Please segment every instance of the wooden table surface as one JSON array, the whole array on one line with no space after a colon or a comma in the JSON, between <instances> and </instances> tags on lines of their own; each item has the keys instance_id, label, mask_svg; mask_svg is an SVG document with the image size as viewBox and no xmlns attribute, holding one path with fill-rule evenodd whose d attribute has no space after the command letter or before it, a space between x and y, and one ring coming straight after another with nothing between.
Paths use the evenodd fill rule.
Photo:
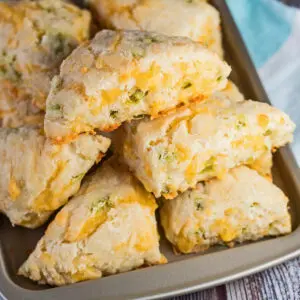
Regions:
<instances>
[{"instance_id":1,"label":"wooden table surface","mask_svg":"<svg viewBox=\"0 0 300 300\"><path fill-rule=\"evenodd\" d=\"M241 279L225 285L200 292L172 298L178 300L228 300L243 300L245 299L250 300L254 299L273 300L300 300L300 258L297 258L260 273L247 277Z\"/></svg>"},{"instance_id":2,"label":"wooden table surface","mask_svg":"<svg viewBox=\"0 0 300 300\"><path fill-rule=\"evenodd\" d=\"M245 300L261 300L259 299L268 300L300 300L300 257L299 257L277 266L251 276L214 288L200 292L172 298L172 300ZM300 0L281 0L281 2L300 8Z\"/></svg>"}]
</instances>

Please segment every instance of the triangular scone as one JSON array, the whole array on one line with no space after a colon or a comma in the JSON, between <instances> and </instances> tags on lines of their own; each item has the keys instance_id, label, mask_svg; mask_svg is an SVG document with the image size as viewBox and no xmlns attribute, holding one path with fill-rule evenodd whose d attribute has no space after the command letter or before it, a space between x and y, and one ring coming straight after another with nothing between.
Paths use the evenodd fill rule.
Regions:
<instances>
[{"instance_id":1,"label":"triangular scone","mask_svg":"<svg viewBox=\"0 0 300 300\"><path fill-rule=\"evenodd\" d=\"M173 0L104 0L87 0L87 2L94 12L99 22L104 25L114 29L119 29L153 31L171 36L183 36L188 37L195 41L202 43L206 47L222 56L223 54L221 34L220 17L219 13L214 7L203 1Z\"/></svg>"},{"instance_id":2,"label":"triangular scone","mask_svg":"<svg viewBox=\"0 0 300 300\"><path fill-rule=\"evenodd\" d=\"M196 189L184 192L175 199L171 201L166 200L160 210L160 218L167 238L173 245L176 251L187 253L202 251L216 244L225 244L231 246L237 243L252 240L256 240L268 236L275 236L285 234L291 232L291 219L288 210L288 199L279 188L260 175L255 171L243 166L231 170L223 179L213 179L207 182L199 183Z\"/></svg>"},{"instance_id":3,"label":"triangular scone","mask_svg":"<svg viewBox=\"0 0 300 300\"><path fill-rule=\"evenodd\" d=\"M179 105L186 104L192 101L200 101L206 96L215 91L223 89L226 85L230 67L215 54L190 39L181 37L171 37L155 33L136 31L117 31L103 30L90 42L77 48L64 62L61 67L60 74L53 80L51 90L47 100L45 124L46 135L54 139L64 140L81 132L92 131L96 128L103 131L111 131L117 128L123 122L146 115L157 117L161 113L173 109Z\"/></svg>"},{"instance_id":4,"label":"triangular scone","mask_svg":"<svg viewBox=\"0 0 300 300\"><path fill-rule=\"evenodd\" d=\"M54 220L49 226L36 248L25 263L21 267L18 273L36 281L53 285L62 285L90 279L94 279L119 272L125 272L142 266L165 263L166 259L159 251L159 238L155 216L157 205L153 196L144 190L142 186L127 170L121 167L113 158L106 162L93 174L88 177L77 194L58 214Z\"/></svg>"},{"instance_id":5,"label":"triangular scone","mask_svg":"<svg viewBox=\"0 0 300 300\"><path fill-rule=\"evenodd\" d=\"M122 144L117 148L126 163L144 185L148 191L153 192L156 197L164 196L169 199L176 197L178 193L194 187L199 181L206 180L212 177L221 177L230 169L242 164L251 165L265 174L270 173L271 159L270 155L271 151L292 141L295 125L286 114L267 104L253 101L246 101L238 102L229 100L224 97L220 98L214 95L201 103L195 103L186 108L182 108L166 116L153 120L145 119L124 124L125 125L118 135L118 142Z\"/></svg>"},{"instance_id":6,"label":"triangular scone","mask_svg":"<svg viewBox=\"0 0 300 300\"><path fill-rule=\"evenodd\" d=\"M89 38L90 26L90 13L64 1L58 0L40 0L36 1L22 0L14 1L0 2L0 87L1 91L0 100L0 115L1 125L5 127L19 127L25 124L39 124L44 115L41 111L45 110L46 98L50 89L50 82L53 76L59 73L59 67L62 61L81 43Z\"/></svg>"},{"instance_id":7,"label":"triangular scone","mask_svg":"<svg viewBox=\"0 0 300 300\"><path fill-rule=\"evenodd\" d=\"M15 129L5 128L0 128L0 159L1 163L0 174L0 211L7 215L13 224L34 228L43 224L55 210L66 203L69 197L76 193L80 186L81 181L85 174L96 162L100 161L110 144L110 140L99 135L81 135L69 143L60 145L54 144L45 138L42 129L30 127L24 127Z\"/></svg>"}]
</instances>

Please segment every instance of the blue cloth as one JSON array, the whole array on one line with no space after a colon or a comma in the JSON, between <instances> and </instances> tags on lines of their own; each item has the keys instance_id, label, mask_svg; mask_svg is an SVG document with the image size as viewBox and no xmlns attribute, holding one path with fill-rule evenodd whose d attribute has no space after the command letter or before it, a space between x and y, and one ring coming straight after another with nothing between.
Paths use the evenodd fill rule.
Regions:
<instances>
[{"instance_id":1,"label":"blue cloth","mask_svg":"<svg viewBox=\"0 0 300 300\"><path fill-rule=\"evenodd\" d=\"M256 67L270 99L273 105L283 110L291 116L297 127L292 148L297 160L300 165L300 10L285 5L275 0L226 0Z\"/></svg>"}]
</instances>

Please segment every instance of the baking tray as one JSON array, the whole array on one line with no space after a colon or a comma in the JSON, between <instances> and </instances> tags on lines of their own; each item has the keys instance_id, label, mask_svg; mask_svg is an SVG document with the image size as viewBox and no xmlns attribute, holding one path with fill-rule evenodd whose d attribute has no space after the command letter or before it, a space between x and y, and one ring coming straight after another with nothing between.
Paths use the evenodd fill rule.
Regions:
<instances>
[{"instance_id":1,"label":"baking tray","mask_svg":"<svg viewBox=\"0 0 300 300\"><path fill-rule=\"evenodd\" d=\"M192 292L217 285L249 275L275 265L299 255L300 255L300 175L294 158L288 146L278 151L274 159L274 180L284 191L290 199L290 210L292 215L293 231L290 235L241 245L235 248L218 247L202 254L176 256L172 253L170 245L162 238L161 248L163 252L169 259L169 264L140 269L134 271L103 278L62 287L39 286L22 277L16 276L17 269L33 249L45 228L32 231L18 227L12 228L5 216L0 216L0 289L3 297L10 299L38 300L63 299L79 300L84 299L130 299L134 298L147 299L154 299ZM224 0L215 0L211 3L221 12L226 59L233 67L232 78L238 85L247 98L258 99L265 102L269 101Z\"/></svg>"}]
</instances>

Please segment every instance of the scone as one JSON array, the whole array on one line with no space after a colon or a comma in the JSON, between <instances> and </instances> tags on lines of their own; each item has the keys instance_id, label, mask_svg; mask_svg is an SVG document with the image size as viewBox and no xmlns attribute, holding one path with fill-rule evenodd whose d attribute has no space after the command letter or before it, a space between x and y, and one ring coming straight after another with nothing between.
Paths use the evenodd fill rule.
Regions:
<instances>
[{"instance_id":1,"label":"scone","mask_svg":"<svg viewBox=\"0 0 300 300\"><path fill-rule=\"evenodd\" d=\"M227 99L216 99L212 98L203 102L193 104L186 108L179 109L167 116L153 120L145 119L125 124L117 135L119 144L118 149L125 162L149 191L154 193L156 197L163 196L168 199L176 197L178 193L194 187L199 181L206 180L214 176L221 177L230 169L242 164L255 165L259 170L265 165L268 169L261 172L268 174L271 163L270 158L271 151L292 141L295 125L286 114L267 104L249 100L241 102L231 101Z\"/></svg>"},{"instance_id":2,"label":"scone","mask_svg":"<svg viewBox=\"0 0 300 300\"><path fill-rule=\"evenodd\" d=\"M155 213L157 206L154 197L143 188L130 174L127 170L121 167L113 158L106 162L93 174L85 180L79 191L71 200L58 214L54 220L49 226L36 248L25 263L21 267L18 273L42 284L46 283L52 285L63 285L89 279L93 279L119 272L125 272L143 266L165 263L166 259L159 251L159 237L156 224Z\"/></svg>"},{"instance_id":3,"label":"scone","mask_svg":"<svg viewBox=\"0 0 300 300\"><path fill-rule=\"evenodd\" d=\"M88 4L94 12L99 22L104 25L114 29L140 30L156 32L171 36L184 36L201 43L221 56L223 55L220 21L220 16L218 11L212 6L203 1L171 0L146 0L142 1L138 0L87 0Z\"/></svg>"},{"instance_id":4,"label":"scone","mask_svg":"<svg viewBox=\"0 0 300 300\"><path fill-rule=\"evenodd\" d=\"M0 98L0 113L1 125L7 127L18 127L24 124L38 124L43 117L42 111L45 107L46 100L50 87L50 82L53 76L59 73L59 67L61 63L71 52L78 45L89 38L90 24L90 13L64 1L58 0L39 0L35 1L24 0L20 1L11 1L6 3L0 2L0 88L2 92Z\"/></svg>"},{"instance_id":5,"label":"scone","mask_svg":"<svg viewBox=\"0 0 300 300\"><path fill-rule=\"evenodd\" d=\"M15 224L30 228L35 228L43 224L55 210L66 203L69 197L76 193L80 186L81 181L85 174L96 162L100 161L110 144L110 140L99 135L81 135L68 144L53 144L48 140L44 136L41 129L30 127L16 128L18 129L4 128L0 128L0 159L1 163L0 174L0 211L7 215L13 225Z\"/></svg>"},{"instance_id":6,"label":"scone","mask_svg":"<svg viewBox=\"0 0 300 300\"><path fill-rule=\"evenodd\" d=\"M155 33L136 31L116 31L104 30L97 34L93 40L77 48L64 62L61 67L60 75L53 80L51 89L47 102L45 125L45 130L48 137L59 140L64 140L83 132L90 132L96 129L104 131L111 131L117 128L123 122L146 115L156 117L161 113L191 101L198 101L215 91L225 88L230 71L230 67L215 54L190 39L181 37L170 37Z\"/></svg>"},{"instance_id":7,"label":"scone","mask_svg":"<svg viewBox=\"0 0 300 300\"><path fill-rule=\"evenodd\" d=\"M241 243L245 241L256 240L268 236L274 236L286 234L291 232L291 219L288 210L288 199L280 189L263 177L260 176L257 172L246 167L242 166L231 170L222 180L216 179L206 182L198 184L196 189L187 191L180 195L175 199L171 201L166 200L160 211L161 222L167 238L173 245L175 250L184 253L188 253L202 251L216 244L223 244L232 246L236 243Z\"/></svg>"}]
</instances>

